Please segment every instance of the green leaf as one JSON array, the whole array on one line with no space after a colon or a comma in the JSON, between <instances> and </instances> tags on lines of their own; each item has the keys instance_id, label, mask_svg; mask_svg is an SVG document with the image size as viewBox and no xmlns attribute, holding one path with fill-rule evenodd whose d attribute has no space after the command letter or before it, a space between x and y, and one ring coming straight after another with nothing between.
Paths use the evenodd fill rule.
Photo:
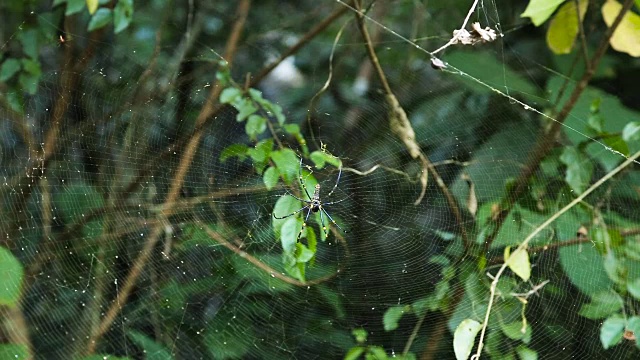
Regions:
<instances>
[{"instance_id":1,"label":"green leaf","mask_svg":"<svg viewBox=\"0 0 640 360\"><path fill-rule=\"evenodd\" d=\"M357 343L363 343L367 341L368 334L366 330L362 328L356 328L352 330L352 334L356 340Z\"/></svg>"},{"instance_id":2,"label":"green leaf","mask_svg":"<svg viewBox=\"0 0 640 360\"><path fill-rule=\"evenodd\" d=\"M513 322L508 324L500 324L501 329L504 335L513 340L522 340L527 345L531 340L532 331L531 327L527 324L523 332L523 324L522 320L517 322Z\"/></svg>"},{"instance_id":3,"label":"green leaf","mask_svg":"<svg viewBox=\"0 0 640 360\"><path fill-rule=\"evenodd\" d=\"M600 339L604 349L607 349L618 344L622 339L624 332L625 324L625 320L621 317L619 315L615 315L605 320L601 328L600 335Z\"/></svg>"},{"instance_id":4,"label":"green leaf","mask_svg":"<svg viewBox=\"0 0 640 360\"><path fill-rule=\"evenodd\" d=\"M79 12L84 9L85 5L85 0L68 0L66 1L67 5L65 12L65 16L69 16Z\"/></svg>"},{"instance_id":5,"label":"green leaf","mask_svg":"<svg viewBox=\"0 0 640 360\"><path fill-rule=\"evenodd\" d=\"M632 296L637 299L640 299L640 277L639 277L634 280L627 283L627 289Z\"/></svg>"},{"instance_id":6,"label":"green leaf","mask_svg":"<svg viewBox=\"0 0 640 360\"><path fill-rule=\"evenodd\" d=\"M78 182L65 186L64 191L57 195L55 199L59 210L64 220L69 223L74 221L77 219L82 218L92 210L103 206L104 201L100 193L94 187L81 182Z\"/></svg>"},{"instance_id":7,"label":"green leaf","mask_svg":"<svg viewBox=\"0 0 640 360\"><path fill-rule=\"evenodd\" d=\"M590 295L602 291L606 291L612 284L611 280L605 270L602 261L602 257L593 246L588 244L583 246L579 251L578 246L564 247L559 250L560 254L560 263L566 275L576 287L585 294ZM589 267L584 265L589 263Z\"/></svg>"},{"instance_id":8,"label":"green leaf","mask_svg":"<svg viewBox=\"0 0 640 360\"><path fill-rule=\"evenodd\" d=\"M603 140L604 144L608 146L612 149L624 155L625 156L629 156L630 154L629 148L627 144L622 138L620 135L612 135L605 137Z\"/></svg>"},{"instance_id":9,"label":"green leaf","mask_svg":"<svg viewBox=\"0 0 640 360\"><path fill-rule=\"evenodd\" d=\"M307 263L312 260L315 255L315 252L306 247L304 244L298 242L296 245L297 249L296 254L296 261L299 263ZM297 238L297 233L296 236Z\"/></svg>"},{"instance_id":10,"label":"green leaf","mask_svg":"<svg viewBox=\"0 0 640 360\"><path fill-rule=\"evenodd\" d=\"M615 31L610 40L611 47L617 51L626 53L634 57L640 57L640 16L629 10L624 16ZM608 27L610 27L622 9L622 5L618 2L614 0L607 0L601 9L603 18Z\"/></svg>"},{"instance_id":11,"label":"green leaf","mask_svg":"<svg viewBox=\"0 0 640 360\"><path fill-rule=\"evenodd\" d=\"M254 148L247 149L247 153L255 163L256 167L262 166L267 162L272 150L273 146L273 139L266 139L257 143Z\"/></svg>"},{"instance_id":12,"label":"green leaf","mask_svg":"<svg viewBox=\"0 0 640 360\"><path fill-rule=\"evenodd\" d=\"M32 95L36 93L38 88L40 76L33 75L25 72L22 72L19 76L18 81L24 91Z\"/></svg>"},{"instance_id":13,"label":"green leaf","mask_svg":"<svg viewBox=\"0 0 640 360\"><path fill-rule=\"evenodd\" d=\"M579 312L580 315L593 320L597 320L602 319L619 312L622 308L623 304L622 300L618 294L611 290L603 291L593 294L591 299L591 303L582 305L582 306Z\"/></svg>"},{"instance_id":14,"label":"green leaf","mask_svg":"<svg viewBox=\"0 0 640 360\"><path fill-rule=\"evenodd\" d=\"M28 349L25 345L15 344L8 344L0 344L0 359L9 359L22 360L30 358Z\"/></svg>"},{"instance_id":15,"label":"green leaf","mask_svg":"<svg viewBox=\"0 0 640 360\"><path fill-rule=\"evenodd\" d=\"M136 344L144 350L146 360L171 360L174 358L169 351L162 345L154 341L154 340L142 333L134 330L129 330L127 333L128 337Z\"/></svg>"},{"instance_id":16,"label":"green leaf","mask_svg":"<svg viewBox=\"0 0 640 360\"><path fill-rule=\"evenodd\" d=\"M383 323L385 331L391 331L397 329L400 318L406 313L411 311L411 308L407 305L403 306L395 306L388 309L384 314L383 319Z\"/></svg>"},{"instance_id":17,"label":"green leaf","mask_svg":"<svg viewBox=\"0 0 640 360\"><path fill-rule=\"evenodd\" d=\"M19 71L21 67L21 64L19 60L12 58L7 58L2 64L0 68L0 81L5 81L9 79Z\"/></svg>"},{"instance_id":18,"label":"green leaf","mask_svg":"<svg viewBox=\"0 0 640 360\"><path fill-rule=\"evenodd\" d=\"M567 168L566 170L565 181L577 195L582 194L590 184L593 171L593 165L590 159L575 147L568 146L564 148L562 155L560 157L561 162L565 164Z\"/></svg>"},{"instance_id":19,"label":"green leaf","mask_svg":"<svg viewBox=\"0 0 640 360\"><path fill-rule=\"evenodd\" d=\"M224 104L226 103L232 104L237 98L242 96L242 92L238 89L234 87L229 87L222 90L222 91L219 98L220 103Z\"/></svg>"},{"instance_id":20,"label":"green leaf","mask_svg":"<svg viewBox=\"0 0 640 360\"><path fill-rule=\"evenodd\" d=\"M512 254L510 254L510 248L511 247L507 246L504 251L504 257L509 268L525 282L529 280L531 273L531 266L528 253L526 249L517 250Z\"/></svg>"},{"instance_id":21,"label":"green leaf","mask_svg":"<svg viewBox=\"0 0 640 360\"><path fill-rule=\"evenodd\" d=\"M571 52L576 38L579 32L579 25L582 21L587 10L588 4L588 0L578 0L578 9L576 9L576 4L573 0L564 3L551 21L546 36L546 40L549 47L555 54L567 54Z\"/></svg>"},{"instance_id":22,"label":"green leaf","mask_svg":"<svg viewBox=\"0 0 640 360\"><path fill-rule=\"evenodd\" d=\"M631 331L633 332L636 338L635 340L637 349L638 348L640 348L640 336L638 336L640 333L640 317L638 316L632 316L628 321L626 325L626 330Z\"/></svg>"},{"instance_id":23,"label":"green leaf","mask_svg":"<svg viewBox=\"0 0 640 360\"><path fill-rule=\"evenodd\" d=\"M39 79L42 73L41 66L39 61L34 59L23 59L21 60L22 66L22 68L28 73Z\"/></svg>"},{"instance_id":24,"label":"green leaf","mask_svg":"<svg viewBox=\"0 0 640 360\"><path fill-rule=\"evenodd\" d=\"M23 282L24 272L22 265L18 259L7 249L3 247L0 247L0 305L13 306L17 305L19 300Z\"/></svg>"},{"instance_id":25,"label":"green leaf","mask_svg":"<svg viewBox=\"0 0 640 360\"><path fill-rule=\"evenodd\" d=\"M467 360L474 346L477 333L482 329L482 325L473 319L464 319L457 327L454 333L454 340L453 344L455 355L457 360Z\"/></svg>"},{"instance_id":26,"label":"green leaf","mask_svg":"<svg viewBox=\"0 0 640 360\"><path fill-rule=\"evenodd\" d=\"M120 357L108 354L93 354L95 355L84 356L86 357L77 358L80 360L133 360L129 357Z\"/></svg>"},{"instance_id":27,"label":"green leaf","mask_svg":"<svg viewBox=\"0 0 640 360\"><path fill-rule=\"evenodd\" d=\"M236 121L241 122L248 118L251 115L255 114L259 110L255 106L252 101L246 98L242 97L236 99L232 105L239 111L236 117Z\"/></svg>"},{"instance_id":28,"label":"green leaf","mask_svg":"<svg viewBox=\"0 0 640 360\"><path fill-rule=\"evenodd\" d=\"M290 149L284 149L280 150L274 151L271 154L271 158L276 165L281 175L287 184L290 184L295 178L296 180L299 170L299 159L294 151Z\"/></svg>"},{"instance_id":29,"label":"green leaf","mask_svg":"<svg viewBox=\"0 0 640 360\"><path fill-rule=\"evenodd\" d=\"M245 130L250 139L255 141L258 135L262 134L267 128L267 119L261 116L257 115L250 115L245 125Z\"/></svg>"},{"instance_id":30,"label":"green leaf","mask_svg":"<svg viewBox=\"0 0 640 360\"><path fill-rule=\"evenodd\" d=\"M263 181L265 185L268 190L272 190L277 184L279 180L279 173L278 173L276 168L272 167L270 167L264 172L263 177Z\"/></svg>"},{"instance_id":31,"label":"green leaf","mask_svg":"<svg viewBox=\"0 0 640 360\"><path fill-rule=\"evenodd\" d=\"M525 10L521 15L521 17L529 17L535 26L539 26L545 22L553 13L561 3L562 3L566 0L531 0Z\"/></svg>"},{"instance_id":32,"label":"green leaf","mask_svg":"<svg viewBox=\"0 0 640 360\"><path fill-rule=\"evenodd\" d=\"M385 351L382 347L376 346L370 346L368 349L368 353L366 354L365 359L369 360L385 360L389 358Z\"/></svg>"},{"instance_id":33,"label":"green leaf","mask_svg":"<svg viewBox=\"0 0 640 360\"><path fill-rule=\"evenodd\" d=\"M302 228L302 219L298 217L290 217L285 220L281 228L280 233L280 239L282 247L285 252L293 252L296 247L298 234L299 234Z\"/></svg>"},{"instance_id":34,"label":"green leaf","mask_svg":"<svg viewBox=\"0 0 640 360\"><path fill-rule=\"evenodd\" d=\"M220 158L220 162L225 162L228 158L233 157L238 157L239 161L243 161L246 159L249 148L245 145L241 144L233 144L224 149L221 153Z\"/></svg>"},{"instance_id":35,"label":"green leaf","mask_svg":"<svg viewBox=\"0 0 640 360\"><path fill-rule=\"evenodd\" d=\"M114 9L114 33L118 34L119 33L128 27L132 20L133 12L133 0L118 0L118 2Z\"/></svg>"},{"instance_id":36,"label":"green leaf","mask_svg":"<svg viewBox=\"0 0 640 360\"><path fill-rule=\"evenodd\" d=\"M33 59L37 59L38 57L39 44L38 43L38 32L34 29L29 29L19 33L18 38L21 43L23 48L23 52L28 56Z\"/></svg>"},{"instance_id":37,"label":"green leaf","mask_svg":"<svg viewBox=\"0 0 640 360\"><path fill-rule=\"evenodd\" d=\"M622 139L628 143L634 141L634 142L639 141L640 141L640 122L630 122L625 125L625 126L622 132Z\"/></svg>"},{"instance_id":38,"label":"green leaf","mask_svg":"<svg viewBox=\"0 0 640 360\"><path fill-rule=\"evenodd\" d=\"M91 15L94 15L99 5L99 0L86 0L86 4L89 12Z\"/></svg>"},{"instance_id":39,"label":"green leaf","mask_svg":"<svg viewBox=\"0 0 640 360\"><path fill-rule=\"evenodd\" d=\"M531 349L524 345L521 345L516 348L516 353L517 353L520 360L536 360L538 359L538 355L536 351L532 349Z\"/></svg>"},{"instance_id":40,"label":"green leaf","mask_svg":"<svg viewBox=\"0 0 640 360\"><path fill-rule=\"evenodd\" d=\"M101 8L92 16L88 26L88 31L93 31L101 28L105 26L111 22L113 17L112 14L112 10L108 8Z\"/></svg>"},{"instance_id":41,"label":"green leaf","mask_svg":"<svg viewBox=\"0 0 640 360\"><path fill-rule=\"evenodd\" d=\"M345 354L344 360L355 360L357 359L364 353L365 349L364 347L357 346L352 348Z\"/></svg>"}]
</instances>

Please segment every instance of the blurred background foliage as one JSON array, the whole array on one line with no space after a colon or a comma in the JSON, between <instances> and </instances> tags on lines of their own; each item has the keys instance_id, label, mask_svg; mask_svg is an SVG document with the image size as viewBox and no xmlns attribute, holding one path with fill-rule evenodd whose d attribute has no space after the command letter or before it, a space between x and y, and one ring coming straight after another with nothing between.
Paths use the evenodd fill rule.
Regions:
<instances>
[{"instance_id":1,"label":"blurred background foliage","mask_svg":"<svg viewBox=\"0 0 640 360\"><path fill-rule=\"evenodd\" d=\"M468 319L482 324L490 295L490 277L504 261L505 246L517 247L532 230L640 149L640 64L636 52L639 4L631 0L614 44L595 60L621 7L616 1L454 1L304 1L33 0L3 2L0 6L1 227L0 260L0 359L122 359L454 358L454 330ZM636 162L532 239L526 261L514 265L501 277L482 355L492 359L637 358L640 326L640 173ZM382 70L410 123L420 150L433 166L423 199L420 174L427 170L390 127L388 97L368 54L353 6L359 4L366 13L365 23ZM472 20L497 31L497 40L472 46L453 45L437 55L447 65L437 70L428 51L446 44L474 5ZM306 209L284 220L276 220L305 206L301 179L311 195L318 183L322 202L341 201L325 208L339 227L313 212L302 227ZM521 269L530 270L530 281L522 281ZM455 350L478 343L473 337ZM339 178L331 198L323 199Z\"/></svg>"}]
</instances>

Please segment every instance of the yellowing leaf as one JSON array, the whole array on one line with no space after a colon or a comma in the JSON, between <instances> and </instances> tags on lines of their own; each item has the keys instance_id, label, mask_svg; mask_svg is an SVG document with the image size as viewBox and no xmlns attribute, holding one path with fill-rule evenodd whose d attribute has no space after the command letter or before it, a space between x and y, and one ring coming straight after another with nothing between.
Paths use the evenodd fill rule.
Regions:
<instances>
[{"instance_id":1,"label":"yellowing leaf","mask_svg":"<svg viewBox=\"0 0 640 360\"><path fill-rule=\"evenodd\" d=\"M87 7L90 14L92 15L97 11L99 3L99 0L86 0Z\"/></svg>"},{"instance_id":2,"label":"yellowing leaf","mask_svg":"<svg viewBox=\"0 0 640 360\"><path fill-rule=\"evenodd\" d=\"M510 247L506 247L504 251L504 257L507 264L510 269L524 281L528 281L530 277L531 273L531 267L529 258L528 254L527 249L517 250L512 254L510 254Z\"/></svg>"},{"instance_id":3,"label":"yellowing leaf","mask_svg":"<svg viewBox=\"0 0 640 360\"><path fill-rule=\"evenodd\" d=\"M588 5L588 0L578 0L578 9L576 7L576 2L570 1L561 6L559 10L550 22L550 26L547 32L546 37L547 44L552 51L556 54L566 54L570 53L576 38L579 33L579 24L584 18ZM578 15L578 10L579 8L579 18Z\"/></svg>"},{"instance_id":4,"label":"yellowing leaf","mask_svg":"<svg viewBox=\"0 0 640 360\"><path fill-rule=\"evenodd\" d=\"M529 17L535 26L539 26L545 22L553 13L565 0L531 0L525 10L521 15L521 17Z\"/></svg>"},{"instance_id":5,"label":"yellowing leaf","mask_svg":"<svg viewBox=\"0 0 640 360\"><path fill-rule=\"evenodd\" d=\"M626 53L634 57L640 57L640 16L628 10L610 40L611 47L620 52ZM602 7L601 11L605 22L610 27L622 8L621 4L614 0L608 0Z\"/></svg>"}]
</instances>

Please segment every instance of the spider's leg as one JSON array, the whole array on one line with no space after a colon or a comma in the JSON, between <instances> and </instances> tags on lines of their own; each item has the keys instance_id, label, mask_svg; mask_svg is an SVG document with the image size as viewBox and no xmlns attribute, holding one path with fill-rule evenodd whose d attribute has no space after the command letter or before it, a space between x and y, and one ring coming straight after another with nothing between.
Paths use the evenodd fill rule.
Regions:
<instances>
[{"instance_id":1,"label":"spider's leg","mask_svg":"<svg viewBox=\"0 0 640 360\"><path fill-rule=\"evenodd\" d=\"M302 167L303 165L302 158L300 158L299 175L299 180L300 184L308 198L310 201L312 198L312 197L309 193L303 180L302 173Z\"/></svg>"},{"instance_id":2,"label":"spider's leg","mask_svg":"<svg viewBox=\"0 0 640 360\"><path fill-rule=\"evenodd\" d=\"M279 217L272 213L273 217L277 219L284 219L297 214L310 206L307 205L298 210L283 217Z\"/></svg>"},{"instance_id":3,"label":"spider's leg","mask_svg":"<svg viewBox=\"0 0 640 360\"><path fill-rule=\"evenodd\" d=\"M323 231L325 235L325 239L328 238L328 230L325 224L323 214L324 210L322 211L320 211L320 217L322 228Z\"/></svg>"},{"instance_id":4,"label":"spider's leg","mask_svg":"<svg viewBox=\"0 0 640 360\"><path fill-rule=\"evenodd\" d=\"M346 233L346 231L342 229L323 207L321 206L320 208L321 212L325 214L334 225L344 233Z\"/></svg>"},{"instance_id":5,"label":"spider's leg","mask_svg":"<svg viewBox=\"0 0 640 360\"><path fill-rule=\"evenodd\" d=\"M285 190L287 195L288 195L304 203L309 203L309 200L305 200L298 197L287 190Z\"/></svg>"},{"instance_id":6,"label":"spider's leg","mask_svg":"<svg viewBox=\"0 0 640 360\"><path fill-rule=\"evenodd\" d=\"M351 197L348 197L335 201L324 203L323 204L323 205L327 206L325 205L330 205L339 203L344 201L350 198Z\"/></svg>"},{"instance_id":7,"label":"spider's leg","mask_svg":"<svg viewBox=\"0 0 640 360\"><path fill-rule=\"evenodd\" d=\"M307 215L306 214L305 219L303 222L302 227L299 233L298 232L297 240L295 241L299 242L302 234L305 229L306 229L307 223L309 217L311 212L311 208L308 206L306 207L308 208Z\"/></svg>"},{"instance_id":8,"label":"spider's leg","mask_svg":"<svg viewBox=\"0 0 640 360\"><path fill-rule=\"evenodd\" d=\"M342 166L340 166L339 169L339 173L335 184L331 191L326 196L326 198L329 198L337 188L339 181L341 177L342 170Z\"/></svg>"}]
</instances>

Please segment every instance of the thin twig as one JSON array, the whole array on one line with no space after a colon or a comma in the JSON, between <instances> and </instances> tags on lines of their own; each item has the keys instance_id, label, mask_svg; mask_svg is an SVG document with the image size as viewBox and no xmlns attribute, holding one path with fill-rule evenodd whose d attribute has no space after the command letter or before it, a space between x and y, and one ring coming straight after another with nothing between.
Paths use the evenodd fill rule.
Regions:
<instances>
[{"instance_id":1,"label":"thin twig","mask_svg":"<svg viewBox=\"0 0 640 360\"><path fill-rule=\"evenodd\" d=\"M469 10L468 14L467 15L464 20L462 25L458 32L455 33L455 34L447 43L431 53L432 56L445 49L453 44L457 42L458 38L464 33L463 31L466 27L471 16L475 10L479 1L480 0L474 0L474 2Z\"/></svg>"},{"instance_id":2,"label":"thin twig","mask_svg":"<svg viewBox=\"0 0 640 360\"><path fill-rule=\"evenodd\" d=\"M520 251L525 251L530 241L544 229L576 205L581 202L590 194L603 184L635 161L640 155L640 151L638 151L613 170L591 185L587 190L549 218L530 233L512 253ZM477 352L475 356L476 360L480 359L484 343L484 339L496 293L498 283L502 275L508 266L508 262L505 261L500 268L492 280L490 288L490 296L478 344Z\"/></svg>"}]
</instances>

